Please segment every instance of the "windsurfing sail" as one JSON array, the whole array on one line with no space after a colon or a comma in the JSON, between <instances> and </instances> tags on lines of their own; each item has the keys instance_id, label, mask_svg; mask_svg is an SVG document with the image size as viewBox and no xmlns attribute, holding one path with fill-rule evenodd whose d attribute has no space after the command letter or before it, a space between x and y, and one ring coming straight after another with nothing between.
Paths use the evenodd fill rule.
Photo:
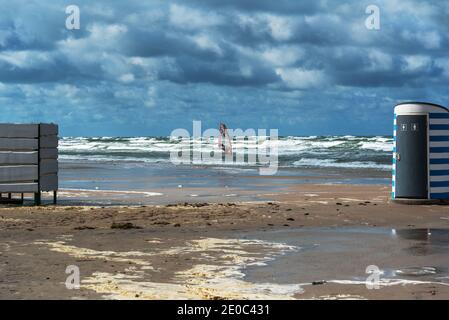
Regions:
<instances>
[{"instance_id":1,"label":"windsurfing sail","mask_svg":"<svg viewBox=\"0 0 449 320\"><path fill-rule=\"evenodd\" d=\"M220 123L219 130L220 133L218 139L218 145L221 150L226 153L232 153L232 145L228 130L226 124L222 123Z\"/></svg>"}]
</instances>

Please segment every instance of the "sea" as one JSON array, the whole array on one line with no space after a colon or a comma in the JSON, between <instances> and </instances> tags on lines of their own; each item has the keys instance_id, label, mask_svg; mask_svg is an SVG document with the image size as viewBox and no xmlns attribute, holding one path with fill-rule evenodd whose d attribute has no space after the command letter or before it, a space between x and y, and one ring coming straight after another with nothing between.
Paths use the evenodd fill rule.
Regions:
<instances>
[{"instance_id":1,"label":"sea","mask_svg":"<svg viewBox=\"0 0 449 320\"><path fill-rule=\"evenodd\" d=\"M370 169L382 171L391 171L391 155L393 144L393 138L388 136L363 137L359 136L312 136L302 137L288 136L272 141L266 137L249 139L242 141L233 142L233 154L251 154L259 148L277 147L278 163L280 168L327 168ZM190 144L196 144L205 153L217 150L216 144L209 141L196 141L188 139L172 139L168 137L65 137L60 142L60 160L67 161L142 163L153 165L172 163L170 154L180 150ZM213 161L196 161L191 164L215 167L230 166L237 168L254 167L259 164L244 161L224 162L220 159Z\"/></svg>"},{"instance_id":2,"label":"sea","mask_svg":"<svg viewBox=\"0 0 449 320\"><path fill-rule=\"evenodd\" d=\"M267 137L254 137L236 138L232 141L233 161L225 161L220 157L191 157L190 161L179 163L173 161L173 155L179 154L183 150L201 150L202 154L210 154L220 150L216 141L205 139L196 139L161 137L64 137L60 139L59 152L59 181L61 198L80 199L80 194L86 194L84 201L92 199L93 195L101 194L107 204L127 200L134 203L167 203L183 201L190 202L270 200L270 194L283 192L291 186L311 184L378 184L387 185L391 183L391 171L393 139L391 136L351 136L287 136L272 140ZM271 175L261 175L261 168L268 165L254 156L260 150L276 152L276 172ZM103 191L110 192L106 196Z\"/></svg>"}]
</instances>

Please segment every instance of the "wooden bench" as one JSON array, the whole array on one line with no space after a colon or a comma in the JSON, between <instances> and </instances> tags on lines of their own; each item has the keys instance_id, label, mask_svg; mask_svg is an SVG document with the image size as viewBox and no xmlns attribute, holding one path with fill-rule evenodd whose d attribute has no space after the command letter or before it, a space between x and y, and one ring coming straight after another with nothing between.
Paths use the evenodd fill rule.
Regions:
<instances>
[{"instance_id":1,"label":"wooden bench","mask_svg":"<svg viewBox=\"0 0 449 320\"><path fill-rule=\"evenodd\" d=\"M19 193L23 203L24 193L33 193L35 204L41 205L41 192L53 192L53 201L56 205L57 198L58 182L58 126L55 124L0 124L0 195L7 193L10 200L13 193Z\"/></svg>"}]
</instances>

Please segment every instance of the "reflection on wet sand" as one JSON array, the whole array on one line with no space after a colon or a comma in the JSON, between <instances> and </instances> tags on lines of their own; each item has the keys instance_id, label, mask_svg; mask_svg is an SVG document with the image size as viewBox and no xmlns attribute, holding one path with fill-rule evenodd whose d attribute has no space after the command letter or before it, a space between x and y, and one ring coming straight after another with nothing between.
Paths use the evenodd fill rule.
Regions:
<instances>
[{"instance_id":1,"label":"reflection on wet sand","mask_svg":"<svg viewBox=\"0 0 449 320\"><path fill-rule=\"evenodd\" d=\"M396 287L400 290L405 286L438 286L449 287L449 230L439 229L407 229L357 228L306 228L302 229L248 234L251 237L259 237L266 241L281 241L291 245L300 245L304 250L291 253L274 261L264 268L252 268L247 271L247 278L252 281L266 277L278 283L291 283L292 279L297 279L300 283L306 294L296 295L297 298L321 297L321 295L311 295L310 291L325 292L325 287L332 288L338 285L338 292L342 294L348 294L352 292L351 286L359 286L358 292L363 293L362 297L369 297L373 295L366 287L368 275L366 271L367 266L373 265L379 268L379 280L378 285L382 291L388 287Z\"/></svg>"},{"instance_id":2,"label":"reflection on wet sand","mask_svg":"<svg viewBox=\"0 0 449 320\"><path fill-rule=\"evenodd\" d=\"M408 229L396 230L396 235L401 238L408 240L412 240L413 242L407 249L411 254L415 255L419 255L444 254L448 254L449 240L449 230L445 229L437 229L422 228L418 229Z\"/></svg>"}]
</instances>

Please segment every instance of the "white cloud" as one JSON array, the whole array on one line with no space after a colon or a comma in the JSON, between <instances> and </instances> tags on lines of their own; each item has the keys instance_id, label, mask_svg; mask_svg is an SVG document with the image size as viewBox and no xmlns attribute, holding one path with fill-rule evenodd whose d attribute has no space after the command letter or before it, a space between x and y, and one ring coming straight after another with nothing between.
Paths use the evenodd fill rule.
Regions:
<instances>
[{"instance_id":1,"label":"white cloud","mask_svg":"<svg viewBox=\"0 0 449 320\"><path fill-rule=\"evenodd\" d=\"M130 83L134 81L135 79L134 75L131 73L128 73L121 75L119 78L120 81L124 83Z\"/></svg>"},{"instance_id":2,"label":"white cloud","mask_svg":"<svg viewBox=\"0 0 449 320\"><path fill-rule=\"evenodd\" d=\"M369 59L370 61L370 65L368 69L368 70L373 71L387 71L392 69L393 67L393 58L389 55L379 50L373 49L368 54Z\"/></svg>"},{"instance_id":3,"label":"white cloud","mask_svg":"<svg viewBox=\"0 0 449 320\"><path fill-rule=\"evenodd\" d=\"M203 34L199 34L201 35L196 35L190 38L192 39L192 40L200 49L213 52L221 56L223 55L222 49L220 47L212 38L207 35Z\"/></svg>"},{"instance_id":4,"label":"white cloud","mask_svg":"<svg viewBox=\"0 0 449 320\"><path fill-rule=\"evenodd\" d=\"M65 84L57 84L54 88L54 90L50 91L49 94L57 97L61 97L61 96L69 98L76 98L80 91L79 88L73 85Z\"/></svg>"},{"instance_id":5,"label":"white cloud","mask_svg":"<svg viewBox=\"0 0 449 320\"><path fill-rule=\"evenodd\" d=\"M327 77L322 70L307 70L300 68L277 68L276 72L283 80L287 87L295 89L306 89L313 88L325 85L328 81Z\"/></svg>"},{"instance_id":6,"label":"white cloud","mask_svg":"<svg viewBox=\"0 0 449 320\"><path fill-rule=\"evenodd\" d=\"M441 37L438 32L434 31L429 31L431 32L421 32L417 34L417 38L421 41L426 49L436 49L440 48L441 42Z\"/></svg>"},{"instance_id":7,"label":"white cloud","mask_svg":"<svg viewBox=\"0 0 449 320\"><path fill-rule=\"evenodd\" d=\"M152 86L150 86L147 91L147 96L145 100L144 105L149 108L151 108L155 106L156 104L157 95L157 91L156 87Z\"/></svg>"},{"instance_id":8,"label":"white cloud","mask_svg":"<svg viewBox=\"0 0 449 320\"><path fill-rule=\"evenodd\" d=\"M257 14L253 15L243 14L237 14L237 23L241 28L245 29L249 29L255 34L260 34L267 33L275 40L280 41L286 41L291 39L294 35L295 30L297 24L295 19L290 17L276 15L270 14Z\"/></svg>"},{"instance_id":9,"label":"white cloud","mask_svg":"<svg viewBox=\"0 0 449 320\"><path fill-rule=\"evenodd\" d=\"M77 39L70 37L58 43L60 49L68 55L76 55L78 56L95 51L115 50L119 48L118 42L128 31L127 26L120 24L101 24L96 23L87 26L87 30L89 33L89 37Z\"/></svg>"},{"instance_id":10,"label":"white cloud","mask_svg":"<svg viewBox=\"0 0 449 320\"><path fill-rule=\"evenodd\" d=\"M27 98L51 99L60 98L77 99L81 91L77 86L68 84L56 84L49 86L38 86L26 84L21 84L17 86Z\"/></svg>"},{"instance_id":11,"label":"white cloud","mask_svg":"<svg viewBox=\"0 0 449 320\"><path fill-rule=\"evenodd\" d=\"M265 50L261 54L264 60L268 62L274 66L282 67L291 65L295 63L301 59L304 55L304 50L296 46L281 46L277 47L273 47Z\"/></svg>"},{"instance_id":12,"label":"white cloud","mask_svg":"<svg viewBox=\"0 0 449 320\"><path fill-rule=\"evenodd\" d=\"M7 63L15 67L22 68L33 67L31 66L47 63L52 61L51 54L47 52L27 51L7 51L3 52L0 52L0 62L2 61Z\"/></svg>"},{"instance_id":13,"label":"white cloud","mask_svg":"<svg viewBox=\"0 0 449 320\"><path fill-rule=\"evenodd\" d=\"M18 85L18 86L23 95L28 98L38 97L42 97L43 96L43 92L41 88L37 86L33 85L25 84Z\"/></svg>"},{"instance_id":14,"label":"white cloud","mask_svg":"<svg viewBox=\"0 0 449 320\"><path fill-rule=\"evenodd\" d=\"M266 19L273 38L279 41L285 41L291 39L294 34L294 27L295 23L294 23L293 19L285 17L272 15L266 15Z\"/></svg>"},{"instance_id":15,"label":"white cloud","mask_svg":"<svg viewBox=\"0 0 449 320\"><path fill-rule=\"evenodd\" d=\"M416 18L420 19L423 17L427 17L432 15L436 13L437 7L430 2L423 1L405 0L380 0L379 5L381 9L381 15L383 12L387 13L387 12L393 16L399 16L406 17L406 19Z\"/></svg>"},{"instance_id":16,"label":"white cloud","mask_svg":"<svg viewBox=\"0 0 449 320\"><path fill-rule=\"evenodd\" d=\"M177 27L185 29L197 29L210 27L222 24L224 21L223 17L213 12L206 12L198 10L184 6L176 4L171 4L169 11L169 20L171 24Z\"/></svg>"},{"instance_id":17,"label":"white cloud","mask_svg":"<svg viewBox=\"0 0 449 320\"><path fill-rule=\"evenodd\" d=\"M409 72L424 71L430 68L431 66L432 59L430 57L419 55L409 55L411 56L407 56L403 57L405 63L406 64L402 67L403 71Z\"/></svg>"},{"instance_id":18,"label":"white cloud","mask_svg":"<svg viewBox=\"0 0 449 320\"><path fill-rule=\"evenodd\" d=\"M290 66L294 64L300 60L305 57L305 50L298 46L294 45L284 45L274 46L259 48L255 48L243 46L234 45L233 48L240 54L244 61L258 62L264 65L264 66L276 68L279 67L286 67Z\"/></svg>"},{"instance_id":19,"label":"white cloud","mask_svg":"<svg viewBox=\"0 0 449 320\"><path fill-rule=\"evenodd\" d=\"M317 15L304 16L304 21L309 25L313 27L320 27L324 25L328 26L331 25L337 25L341 23L342 22L341 18L337 15L333 14L315 14Z\"/></svg>"}]
</instances>

